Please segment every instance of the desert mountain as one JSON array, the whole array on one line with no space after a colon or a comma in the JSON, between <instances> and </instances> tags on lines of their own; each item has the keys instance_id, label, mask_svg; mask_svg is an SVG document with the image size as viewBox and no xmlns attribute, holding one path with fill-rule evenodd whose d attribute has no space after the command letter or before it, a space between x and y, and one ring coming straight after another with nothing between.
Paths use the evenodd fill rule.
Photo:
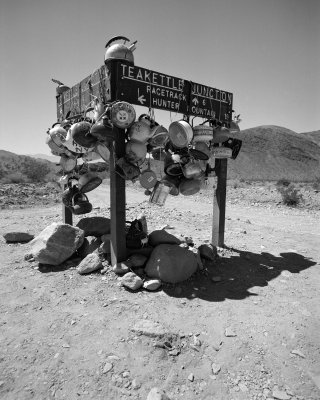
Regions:
<instances>
[{"instance_id":1,"label":"desert mountain","mask_svg":"<svg viewBox=\"0 0 320 400\"><path fill-rule=\"evenodd\" d=\"M294 181L313 181L316 177L320 177L320 147L315 140L312 140L310 134L301 134L282 127L271 125L267 125L248 129L241 131L234 136L243 141L241 150L237 159L228 161L228 174L229 178L242 178L248 180L276 180L284 178Z\"/></svg>"},{"instance_id":2,"label":"desert mountain","mask_svg":"<svg viewBox=\"0 0 320 400\"><path fill-rule=\"evenodd\" d=\"M17 180L24 181L35 181L44 179L47 176L49 179L54 176L60 168L53 163L49 161L41 159L35 159L31 157L22 155L18 155L14 153L4 150L0 150L0 180L4 179L10 175L12 177Z\"/></svg>"},{"instance_id":3,"label":"desert mountain","mask_svg":"<svg viewBox=\"0 0 320 400\"><path fill-rule=\"evenodd\" d=\"M59 162L60 158L59 156L50 155L44 154L29 154L25 156L28 156L37 159L46 160L56 164Z\"/></svg>"}]
</instances>

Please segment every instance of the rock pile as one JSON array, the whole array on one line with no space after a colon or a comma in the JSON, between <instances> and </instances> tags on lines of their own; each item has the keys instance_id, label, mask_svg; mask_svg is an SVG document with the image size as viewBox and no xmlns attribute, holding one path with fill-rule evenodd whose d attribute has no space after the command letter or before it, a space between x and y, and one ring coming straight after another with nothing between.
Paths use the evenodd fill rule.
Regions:
<instances>
[{"instance_id":1,"label":"rock pile","mask_svg":"<svg viewBox=\"0 0 320 400\"><path fill-rule=\"evenodd\" d=\"M154 230L149 234L145 233L141 242L136 248L127 248L127 259L115 265L111 266L110 225L110 219L103 217L87 217L80 220L75 227L65 224L52 223L30 242L28 256L41 264L60 265L72 257L77 257L81 260L77 268L79 274L88 274L98 270L102 272L112 271L119 276L120 284L131 291L136 291L142 288L149 291L154 291L159 289L163 283L175 284L189 279L199 268L203 268L202 262L206 260L214 261L217 252L209 245L201 245L198 249L169 233L164 229Z\"/></svg>"}]
</instances>

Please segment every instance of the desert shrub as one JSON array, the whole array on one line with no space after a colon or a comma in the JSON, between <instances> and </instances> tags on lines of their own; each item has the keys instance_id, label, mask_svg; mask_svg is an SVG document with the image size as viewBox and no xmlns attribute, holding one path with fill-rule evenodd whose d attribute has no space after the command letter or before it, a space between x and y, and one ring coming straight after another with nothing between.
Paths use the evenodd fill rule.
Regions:
<instances>
[{"instance_id":1,"label":"desert shrub","mask_svg":"<svg viewBox=\"0 0 320 400\"><path fill-rule=\"evenodd\" d=\"M303 201L302 195L299 191L295 186L294 184L290 183L287 185L278 185L277 183L277 189L280 194L281 194L282 200L283 203L288 206L296 206Z\"/></svg>"},{"instance_id":2,"label":"desert shrub","mask_svg":"<svg viewBox=\"0 0 320 400\"><path fill-rule=\"evenodd\" d=\"M30 181L26 175L20 172L15 172L7 174L5 177L4 176L1 180L1 183L7 184L12 183L16 184L17 183L25 183Z\"/></svg>"},{"instance_id":3,"label":"desert shrub","mask_svg":"<svg viewBox=\"0 0 320 400\"><path fill-rule=\"evenodd\" d=\"M29 157L26 157L22 165L22 169L24 173L31 181L36 182L44 181L45 176L51 171L48 165L44 163L38 161Z\"/></svg>"},{"instance_id":4,"label":"desert shrub","mask_svg":"<svg viewBox=\"0 0 320 400\"><path fill-rule=\"evenodd\" d=\"M313 182L312 187L314 190L320 190L320 177L317 177L315 180L315 182Z\"/></svg>"},{"instance_id":5,"label":"desert shrub","mask_svg":"<svg viewBox=\"0 0 320 400\"><path fill-rule=\"evenodd\" d=\"M288 187L290 185L290 181L284 178L281 178L281 179L277 181L276 185L277 187L281 187L283 186Z\"/></svg>"}]
</instances>

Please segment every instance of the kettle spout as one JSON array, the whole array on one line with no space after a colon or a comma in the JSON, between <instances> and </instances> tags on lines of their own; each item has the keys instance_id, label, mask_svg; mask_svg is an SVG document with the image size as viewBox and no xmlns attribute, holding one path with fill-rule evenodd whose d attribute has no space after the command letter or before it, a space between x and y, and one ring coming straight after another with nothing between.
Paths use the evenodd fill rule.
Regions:
<instances>
[{"instance_id":1,"label":"kettle spout","mask_svg":"<svg viewBox=\"0 0 320 400\"><path fill-rule=\"evenodd\" d=\"M130 51L131 49L132 53L136 48L136 46L137 40L135 41L128 47Z\"/></svg>"}]
</instances>

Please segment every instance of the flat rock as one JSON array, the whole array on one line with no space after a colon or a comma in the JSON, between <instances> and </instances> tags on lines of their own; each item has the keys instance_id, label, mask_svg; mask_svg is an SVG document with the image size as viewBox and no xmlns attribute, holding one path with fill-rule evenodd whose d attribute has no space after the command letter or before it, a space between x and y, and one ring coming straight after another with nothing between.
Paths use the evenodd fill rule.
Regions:
<instances>
[{"instance_id":1,"label":"flat rock","mask_svg":"<svg viewBox=\"0 0 320 400\"><path fill-rule=\"evenodd\" d=\"M159 323L149 320L143 319L138 321L137 321L133 327L132 326L131 330L137 333L139 333L149 337L162 337L169 333L167 329Z\"/></svg>"},{"instance_id":2,"label":"flat rock","mask_svg":"<svg viewBox=\"0 0 320 400\"><path fill-rule=\"evenodd\" d=\"M160 230L155 230L149 234L148 240L149 244L150 245L154 247L160 244L181 244L181 240L173 235L162 229Z\"/></svg>"},{"instance_id":3,"label":"flat rock","mask_svg":"<svg viewBox=\"0 0 320 400\"><path fill-rule=\"evenodd\" d=\"M181 247L176 244L161 244L155 247L146 265L145 272L151 278L159 279L164 282L173 283L178 283L186 280L192 276L197 270L197 263L196 256L190 251Z\"/></svg>"},{"instance_id":4,"label":"flat rock","mask_svg":"<svg viewBox=\"0 0 320 400\"><path fill-rule=\"evenodd\" d=\"M272 393L272 394L275 399L282 400L289 400L291 399L291 395L290 397L285 391L278 390L274 390Z\"/></svg>"},{"instance_id":5,"label":"flat rock","mask_svg":"<svg viewBox=\"0 0 320 400\"><path fill-rule=\"evenodd\" d=\"M218 364L214 363L211 364L212 373L215 375L216 375L220 372L221 368L222 367Z\"/></svg>"},{"instance_id":6,"label":"flat rock","mask_svg":"<svg viewBox=\"0 0 320 400\"><path fill-rule=\"evenodd\" d=\"M82 275L83 274L87 274L103 268L103 266L98 254L99 253L91 253L86 256L81 262L78 266L77 269L78 273Z\"/></svg>"},{"instance_id":7,"label":"flat rock","mask_svg":"<svg viewBox=\"0 0 320 400\"><path fill-rule=\"evenodd\" d=\"M34 237L34 235L24 232L9 232L3 235L3 236L7 243L26 243L31 241Z\"/></svg>"},{"instance_id":8,"label":"flat rock","mask_svg":"<svg viewBox=\"0 0 320 400\"><path fill-rule=\"evenodd\" d=\"M225 336L228 337L234 337L238 335L231 329L232 328L227 327L225 330Z\"/></svg>"},{"instance_id":9,"label":"flat rock","mask_svg":"<svg viewBox=\"0 0 320 400\"><path fill-rule=\"evenodd\" d=\"M143 288L149 291L154 291L160 288L162 284L161 280L155 279L148 279L150 280L145 280L143 284Z\"/></svg>"},{"instance_id":10,"label":"flat rock","mask_svg":"<svg viewBox=\"0 0 320 400\"><path fill-rule=\"evenodd\" d=\"M123 276L121 280L121 284L125 287L133 291L135 291L142 287L143 283L143 281L139 276L132 272L128 272Z\"/></svg>"},{"instance_id":11,"label":"flat rock","mask_svg":"<svg viewBox=\"0 0 320 400\"><path fill-rule=\"evenodd\" d=\"M96 217L87 217L83 218L78 222L77 227L83 230L84 232L85 237L90 236L100 237L106 234L110 234L110 229L111 221L109 218L94 216Z\"/></svg>"},{"instance_id":12,"label":"flat rock","mask_svg":"<svg viewBox=\"0 0 320 400\"><path fill-rule=\"evenodd\" d=\"M84 233L82 229L66 224L53 223L47 227L29 243L30 248L28 253L33 255L36 261L43 264L59 265L71 257L82 244L84 240Z\"/></svg>"},{"instance_id":13,"label":"flat rock","mask_svg":"<svg viewBox=\"0 0 320 400\"><path fill-rule=\"evenodd\" d=\"M167 395L164 390L154 387L156 388L152 388L148 394L147 399L148 400L170 400L170 399Z\"/></svg>"}]
</instances>

